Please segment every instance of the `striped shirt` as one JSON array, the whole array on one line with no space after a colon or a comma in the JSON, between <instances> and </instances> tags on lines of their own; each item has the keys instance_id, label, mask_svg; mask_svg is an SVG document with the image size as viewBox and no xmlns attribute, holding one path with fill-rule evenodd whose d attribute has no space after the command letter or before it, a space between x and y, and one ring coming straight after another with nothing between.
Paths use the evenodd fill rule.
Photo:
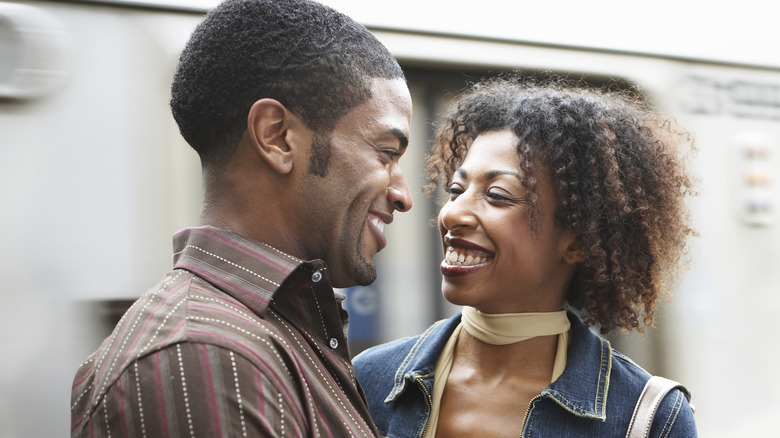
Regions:
<instances>
[{"instance_id":1,"label":"striped shirt","mask_svg":"<svg viewBox=\"0 0 780 438\"><path fill-rule=\"evenodd\" d=\"M347 317L341 306L341 296L332 290L326 265L320 260L304 262L268 246L214 227L186 229L174 236L174 269L160 283L140 297L123 316L112 333L78 370L74 380L71 403L72 437L349 437L378 436L367 409L363 393L356 382L345 336Z\"/></svg>"}]
</instances>

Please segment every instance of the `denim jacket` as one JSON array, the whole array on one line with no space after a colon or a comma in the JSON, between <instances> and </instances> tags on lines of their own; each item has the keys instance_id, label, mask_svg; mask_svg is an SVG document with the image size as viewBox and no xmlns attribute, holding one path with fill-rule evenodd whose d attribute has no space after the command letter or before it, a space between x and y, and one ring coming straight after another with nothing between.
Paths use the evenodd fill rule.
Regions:
<instances>
[{"instance_id":1,"label":"denim jacket","mask_svg":"<svg viewBox=\"0 0 780 438\"><path fill-rule=\"evenodd\" d=\"M608 341L594 334L573 314L569 313L571 335L566 367L562 375L532 400L528 413L518 412L517 416L527 415L521 437L624 437L637 400L650 375L624 355L612 349ZM419 336L402 339L368 349L353 359L356 375L365 392L371 414L382 436L395 438L422 437L431 409L431 397L434 380L434 368L439 354L460 320L460 314L435 323ZM666 396L657 411L649 437L697 437L692 408L681 391L675 389Z\"/></svg>"}]
</instances>

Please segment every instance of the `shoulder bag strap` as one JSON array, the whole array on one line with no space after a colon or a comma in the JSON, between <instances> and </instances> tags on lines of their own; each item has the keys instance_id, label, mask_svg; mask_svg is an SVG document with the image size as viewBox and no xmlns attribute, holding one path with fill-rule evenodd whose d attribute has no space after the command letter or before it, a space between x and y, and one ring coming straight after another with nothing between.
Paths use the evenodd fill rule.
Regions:
<instances>
[{"instance_id":1,"label":"shoulder bag strap","mask_svg":"<svg viewBox=\"0 0 780 438\"><path fill-rule=\"evenodd\" d=\"M661 402L668 393L674 389L680 389L689 401L691 399L690 394L684 386L678 382L658 376L652 376L646 384L639 398L627 431L626 438L646 438L649 436L652 423L657 410Z\"/></svg>"}]
</instances>

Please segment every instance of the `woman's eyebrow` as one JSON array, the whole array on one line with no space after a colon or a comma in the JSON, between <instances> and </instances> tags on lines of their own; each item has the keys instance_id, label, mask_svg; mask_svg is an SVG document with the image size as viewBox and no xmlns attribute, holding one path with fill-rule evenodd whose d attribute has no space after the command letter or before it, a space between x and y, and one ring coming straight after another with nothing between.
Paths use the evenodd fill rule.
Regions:
<instances>
[{"instance_id":1,"label":"woman's eyebrow","mask_svg":"<svg viewBox=\"0 0 780 438\"><path fill-rule=\"evenodd\" d=\"M516 177L517 179L522 181L522 177L520 173L510 170L492 170L485 173L486 178L490 180L494 179L499 176L503 175L507 175ZM468 177L468 172L462 168L458 168L455 172L464 179Z\"/></svg>"},{"instance_id":2,"label":"woman's eyebrow","mask_svg":"<svg viewBox=\"0 0 780 438\"><path fill-rule=\"evenodd\" d=\"M522 181L522 176L518 172L510 170L491 170L486 173L486 177L491 180L494 179L499 176L504 175L513 176Z\"/></svg>"}]
</instances>

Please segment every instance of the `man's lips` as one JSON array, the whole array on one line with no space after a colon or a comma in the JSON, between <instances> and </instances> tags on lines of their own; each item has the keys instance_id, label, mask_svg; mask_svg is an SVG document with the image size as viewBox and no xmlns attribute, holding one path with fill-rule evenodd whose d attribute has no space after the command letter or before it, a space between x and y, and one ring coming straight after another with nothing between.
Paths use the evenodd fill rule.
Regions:
<instances>
[{"instance_id":1,"label":"man's lips","mask_svg":"<svg viewBox=\"0 0 780 438\"><path fill-rule=\"evenodd\" d=\"M384 227L385 223L389 223L389 221L386 222L383 218L373 213L368 213L368 219L371 229L373 233L377 239L378 245L377 251L382 250L386 245L386 239L384 235Z\"/></svg>"}]
</instances>

